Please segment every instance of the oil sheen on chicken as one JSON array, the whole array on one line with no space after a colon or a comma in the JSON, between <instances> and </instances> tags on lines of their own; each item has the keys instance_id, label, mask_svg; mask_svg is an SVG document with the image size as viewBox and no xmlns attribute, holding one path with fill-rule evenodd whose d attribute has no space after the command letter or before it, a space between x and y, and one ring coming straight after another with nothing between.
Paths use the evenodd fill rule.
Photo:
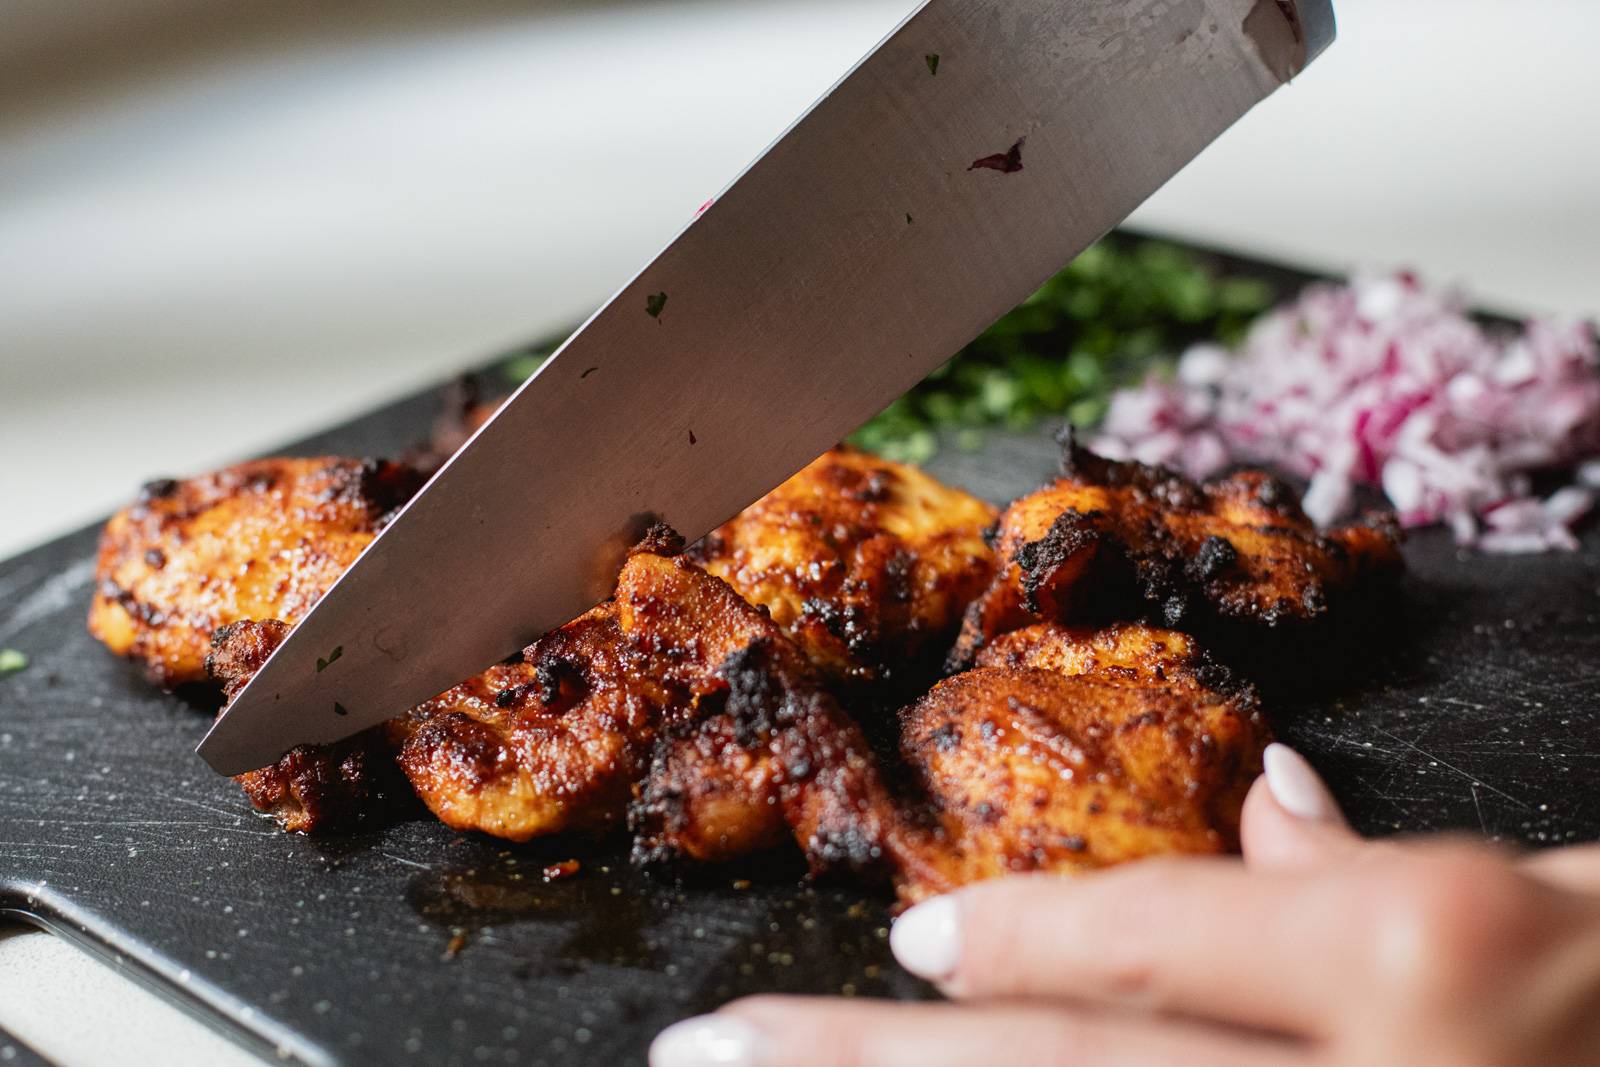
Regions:
<instances>
[{"instance_id":1,"label":"oil sheen on chicken","mask_svg":"<svg viewBox=\"0 0 1600 1067\"><path fill-rule=\"evenodd\" d=\"M1149 612L1173 627L1204 613L1268 626L1313 620L1327 612L1331 600L1375 576L1399 570L1398 530L1387 514L1320 533L1305 516L1293 491L1261 471L1246 471L1200 485L1164 468L1105 460L1067 440L1061 477L1012 503L1002 514L998 529L999 572L991 585L969 609L950 665L967 666L984 643L1005 632L1038 620L1081 622Z\"/></svg>"},{"instance_id":2,"label":"oil sheen on chicken","mask_svg":"<svg viewBox=\"0 0 1600 1067\"><path fill-rule=\"evenodd\" d=\"M662 735L631 812L636 858L647 862L675 859L721 862L791 837L799 845L814 873L844 869L865 877L882 871L896 813L864 735L823 687L816 669L764 612L744 601L732 587L685 559L640 552L626 562L615 595L623 631L663 665L662 679L679 692L684 713Z\"/></svg>"},{"instance_id":3,"label":"oil sheen on chicken","mask_svg":"<svg viewBox=\"0 0 1600 1067\"><path fill-rule=\"evenodd\" d=\"M602 831L622 823L635 781L642 774L667 707L666 692L650 662L620 633L615 606L606 602L527 648L521 662L503 665L418 707L392 726L402 738L399 760L405 775L429 809L447 825L519 841L565 830Z\"/></svg>"},{"instance_id":4,"label":"oil sheen on chicken","mask_svg":"<svg viewBox=\"0 0 1600 1067\"><path fill-rule=\"evenodd\" d=\"M184 481L160 481L147 484L135 503L115 514L102 532L96 570L97 585L89 615L89 631L114 652L143 662L154 681L169 687L203 681L213 632L230 623L248 620L297 622L356 558L394 512L420 485L421 477L409 467L387 462L330 458L300 459L282 458L250 462Z\"/></svg>"},{"instance_id":5,"label":"oil sheen on chicken","mask_svg":"<svg viewBox=\"0 0 1600 1067\"><path fill-rule=\"evenodd\" d=\"M729 582L748 602L767 608L771 616L825 674L834 679L875 680L910 671L945 652L967 604L990 582L995 555L983 537L997 515L992 506L938 481L918 469L843 447L829 451L690 549L690 556L708 572Z\"/></svg>"},{"instance_id":6,"label":"oil sheen on chicken","mask_svg":"<svg viewBox=\"0 0 1600 1067\"><path fill-rule=\"evenodd\" d=\"M1394 543L1380 523L1317 535L1284 490L1257 473L1199 487L1167 473L1070 452L1065 476L1005 511L995 552L983 538L995 510L912 469L842 448L828 453L689 551L660 530L624 564L612 599L486 671L384 725L333 745L304 747L240 780L252 802L290 829L312 831L361 821L420 801L447 825L519 841L546 834L631 827L640 860L718 862L793 841L816 872L845 870L860 878L893 877L905 901L1017 870L1084 870L1160 852L1221 852L1237 846L1238 810L1268 736L1252 691L1209 662L1186 634L1113 619L1147 610L1181 620L1197 608L1269 622L1321 613L1328 594L1395 563ZM323 459L259 461L182 483L159 483L107 525L90 628L115 651L141 659L169 686L212 675L232 696L413 490L419 477L411 466ZM917 678L915 665L943 654L969 601L985 590L968 615L960 656L971 669L942 681L900 713L899 768L883 768L846 706L859 682Z\"/></svg>"},{"instance_id":7,"label":"oil sheen on chicken","mask_svg":"<svg viewBox=\"0 0 1600 1067\"><path fill-rule=\"evenodd\" d=\"M663 708L662 690L617 629L614 607L608 602L538 640L517 659L496 665L389 722L334 744L297 747L272 766L238 777L253 804L292 831L318 832L381 816L414 791L431 812L449 826L519 841L561 831L602 831L622 823L635 781L642 774ZM245 622L221 629L208 665L231 699L289 630L282 622Z\"/></svg>"},{"instance_id":8,"label":"oil sheen on chicken","mask_svg":"<svg viewBox=\"0 0 1600 1067\"><path fill-rule=\"evenodd\" d=\"M1043 624L1009 634L984 650L975 668L944 680L902 713L902 752L928 813L926 837L899 859L898 888L902 901L913 902L974 881L1028 871L1078 872L1157 854L1236 851L1240 808L1270 736L1251 690L1208 662L1187 636L1131 623L1093 631Z\"/></svg>"}]
</instances>

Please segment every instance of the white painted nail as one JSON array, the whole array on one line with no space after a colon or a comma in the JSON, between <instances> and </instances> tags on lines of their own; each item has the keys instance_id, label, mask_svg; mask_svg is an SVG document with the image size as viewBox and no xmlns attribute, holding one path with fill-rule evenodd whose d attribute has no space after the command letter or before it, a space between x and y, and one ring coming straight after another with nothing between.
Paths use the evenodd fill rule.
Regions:
<instances>
[{"instance_id":1,"label":"white painted nail","mask_svg":"<svg viewBox=\"0 0 1600 1067\"><path fill-rule=\"evenodd\" d=\"M760 1067L764 1060L765 1036L753 1026L737 1018L724 1015L704 1015L680 1021L662 1030L651 1044L648 1055L649 1067Z\"/></svg>"},{"instance_id":2,"label":"white painted nail","mask_svg":"<svg viewBox=\"0 0 1600 1067\"><path fill-rule=\"evenodd\" d=\"M952 896L946 895L920 903L903 914L893 925L890 932L890 944L894 955L906 970L929 981L941 981L953 976L959 964L961 951L961 919L959 902Z\"/></svg>"},{"instance_id":3,"label":"white painted nail","mask_svg":"<svg viewBox=\"0 0 1600 1067\"><path fill-rule=\"evenodd\" d=\"M1310 821L1340 823L1344 821L1336 801L1314 769L1298 752L1281 743L1273 743L1266 748L1263 756L1264 772L1271 792L1278 805L1294 816Z\"/></svg>"}]
</instances>

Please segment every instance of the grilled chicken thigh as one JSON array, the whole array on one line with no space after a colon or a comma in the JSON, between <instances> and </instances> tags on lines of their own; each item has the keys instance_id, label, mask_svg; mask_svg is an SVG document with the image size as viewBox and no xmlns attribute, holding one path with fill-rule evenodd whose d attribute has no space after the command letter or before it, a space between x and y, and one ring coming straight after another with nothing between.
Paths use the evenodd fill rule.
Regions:
<instances>
[{"instance_id":1,"label":"grilled chicken thigh","mask_svg":"<svg viewBox=\"0 0 1600 1067\"><path fill-rule=\"evenodd\" d=\"M253 803L291 830L312 831L350 822L386 807L398 767L429 809L448 825L515 840L567 830L606 830L631 813L641 857L725 860L794 837L817 870L841 866L865 869L882 860L881 828L894 814L863 736L823 687L815 668L764 612L684 558L670 558L647 549L633 555L619 576L616 598L530 645L520 662L500 664L385 725L332 745L301 746L273 766L239 777ZM209 666L230 694L239 690L289 630L284 624L245 622L221 630Z\"/></svg>"},{"instance_id":2,"label":"grilled chicken thigh","mask_svg":"<svg viewBox=\"0 0 1600 1067\"><path fill-rule=\"evenodd\" d=\"M689 560L640 552L627 561L619 578L616 600L623 631L663 665L662 678L679 692L683 711L664 731L631 813L638 859L721 861L794 837L814 872L844 868L865 874L880 867L896 813L864 736L823 687L816 668L761 609L751 606L727 583L704 572Z\"/></svg>"},{"instance_id":3,"label":"grilled chicken thigh","mask_svg":"<svg viewBox=\"0 0 1600 1067\"><path fill-rule=\"evenodd\" d=\"M394 511L420 487L421 477L413 469L395 463L332 458L252 461L189 480L146 484L137 501L111 518L101 537L96 573L97 585L89 615L89 631L115 653L142 661L155 681L169 687L206 680L204 664L216 629L243 620L298 621L375 536Z\"/></svg>"},{"instance_id":4,"label":"grilled chicken thigh","mask_svg":"<svg viewBox=\"0 0 1600 1067\"><path fill-rule=\"evenodd\" d=\"M1008 507L989 546L994 509L915 470L844 448L831 451L685 553L671 531L657 529L623 566L613 598L501 663L387 723L332 745L306 746L239 780L253 803L292 830L315 831L390 811L416 796L447 825L519 841L550 833L631 827L638 859L719 862L793 841L816 873L842 869L870 879L890 874L905 902L1017 870L1080 871L1162 852L1218 852L1237 848L1238 813L1268 737L1253 691L1210 662L1187 634L1112 618L1147 612L1182 621L1200 610L1268 623L1319 616L1331 595L1399 562L1392 534L1380 521L1317 534L1286 490L1257 472L1198 486L1159 469L1106 461L1070 446L1062 478ZM415 466L322 459L258 461L181 483L158 483L107 525L90 628L115 651L141 659L168 686L212 676L231 698L421 481ZM972 668L940 682L898 715L898 767L882 766L845 706L869 682L913 680L948 644L967 611L954 662Z\"/></svg>"},{"instance_id":5,"label":"grilled chicken thigh","mask_svg":"<svg viewBox=\"0 0 1600 1067\"><path fill-rule=\"evenodd\" d=\"M999 573L968 611L951 665L964 666L993 637L1035 621L1087 621L1128 610L1153 611L1169 625L1179 625L1200 611L1269 626L1317 618L1327 611L1330 599L1370 576L1399 568L1396 527L1386 515L1320 533L1306 517L1291 490L1258 470L1198 484L1162 468L1105 460L1067 440L1061 477L1011 504L1002 514L998 529Z\"/></svg>"},{"instance_id":6,"label":"grilled chicken thigh","mask_svg":"<svg viewBox=\"0 0 1600 1067\"><path fill-rule=\"evenodd\" d=\"M916 469L843 446L829 451L690 549L690 556L708 572L729 582L746 601L763 607L824 673L835 680L875 680L910 672L947 649L967 604L990 582L995 556L983 537L997 516L993 507Z\"/></svg>"},{"instance_id":7,"label":"grilled chicken thigh","mask_svg":"<svg viewBox=\"0 0 1600 1067\"><path fill-rule=\"evenodd\" d=\"M652 665L621 635L614 606L606 603L541 638L525 651L522 662L498 666L422 705L394 723L390 731L403 736L399 765L427 807L449 826L519 841L564 830L600 831L622 823L634 784L643 772L666 705L665 690L653 675Z\"/></svg>"},{"instance_id":8,"label":"grilled chicken thigh","mask_svg":"<svg viewBox=\"0 0 1600 1067\"><path fill-rule=\"evenodd\" d=\"M902 713L902 752L930 815L928 835L900 859L897 883L902 900L912 902L981 879L1028 871L1080 871L1163 853L1218 853L1237 849L1239 812L1269 736L1252 691L1207 662L1186 636L1138 625L1121 625L1098 631L1042 625L1012 633L984 650L976 668L946 679Z\"/></svg>"},{"instance_id":9,"label":"grilled chicken thigh","mask_svg":"<svg viewBox=\"0 0 1600 1067\"><path fill-rule=\"evenodd\" d=\"M334 744L297 747L273 765L238 777L253 804L292 831L315 832L384 813L391 799L414 793L446 825L519 841L564 830L600 831L622 823L634 783L643 772L664 705L663 690L616 626L616 611L608 602L538 640L514 661L498 664L387 723ZM282 622L244 622L220 629L208 666L231 699L289 631Z\"/></svg>"}]
</instances>

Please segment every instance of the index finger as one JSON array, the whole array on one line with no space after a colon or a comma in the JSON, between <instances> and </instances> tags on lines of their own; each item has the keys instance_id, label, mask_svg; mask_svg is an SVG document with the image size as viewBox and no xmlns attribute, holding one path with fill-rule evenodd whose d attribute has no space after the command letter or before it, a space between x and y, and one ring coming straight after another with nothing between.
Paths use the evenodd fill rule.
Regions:
<instances>
[{"instance_id":1,"label":"index finger","mask_svg":"<svg viewBox=\"0 0 1600 1067\"><path fill-rule=\"evenodd\" d=\"M1360 921L1336 886L1290 873L1250 873L1237 861L1213 859L1149 860L1074 879L1030 876L980 883L914 907L894 925L890 941L901 963L956 998L1056 998L1118 1004L1243 1024L1291 1034L1315 1035L1327 1018L1326 975L1358 971L1363 944L1349 935L1349 922Z\"/></svg>"}]
</instances>

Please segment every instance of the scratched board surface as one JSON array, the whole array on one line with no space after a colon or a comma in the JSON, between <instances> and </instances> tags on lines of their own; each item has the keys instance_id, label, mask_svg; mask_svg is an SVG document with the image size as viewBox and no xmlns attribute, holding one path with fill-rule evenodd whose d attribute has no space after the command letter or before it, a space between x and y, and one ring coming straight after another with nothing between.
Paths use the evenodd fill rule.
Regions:
<instances>
[{"instance_id":1,"label":"scratched board surface","mask_svg":"<svg viewBox=\"0 0 1600 1067\"><path fill-rule=\"evenodd\" d=\"M0 646L24 650L30 665L0 679L0 910L44 925L103 955L263 1054L307 1062L593 1064L638 1063L651 1035L666 1023L743 993L772 990L906 998L929 993L894 967L885 942L888 899L863 890L806 886L782 860L682 883L629 869L620 845L559 843L510 848L416 817L362 835L322 840L284 835L252 813L232 783L214 776L191 755L209 717L205 707L149 688L135 668L106 656L83 630L96 532L87 529L0 565ZM1373 833L1459 829L1536 846L1600 838L1600 586L1600 536L1589 533L1579 554L1494 558L1458 552L1441 533L1426 532L1405 547L1409 570L1398 591L1337 630L1289 640L1213 634L1225 657L1263 684L1275 729L1323 769L1359 827ZM1054 471L1055 449L1045 432L991 435L979 453L945 450L929 465L937 475L998 502L1030 489ZM422 437L442 400L432 393L394 405L295 447L299 453L393 454ZM538 874L550 862L577 857L578 876L548 884ZM1287 285L1298 276L1262 267Z\"/></svg>"}]
</instances>

